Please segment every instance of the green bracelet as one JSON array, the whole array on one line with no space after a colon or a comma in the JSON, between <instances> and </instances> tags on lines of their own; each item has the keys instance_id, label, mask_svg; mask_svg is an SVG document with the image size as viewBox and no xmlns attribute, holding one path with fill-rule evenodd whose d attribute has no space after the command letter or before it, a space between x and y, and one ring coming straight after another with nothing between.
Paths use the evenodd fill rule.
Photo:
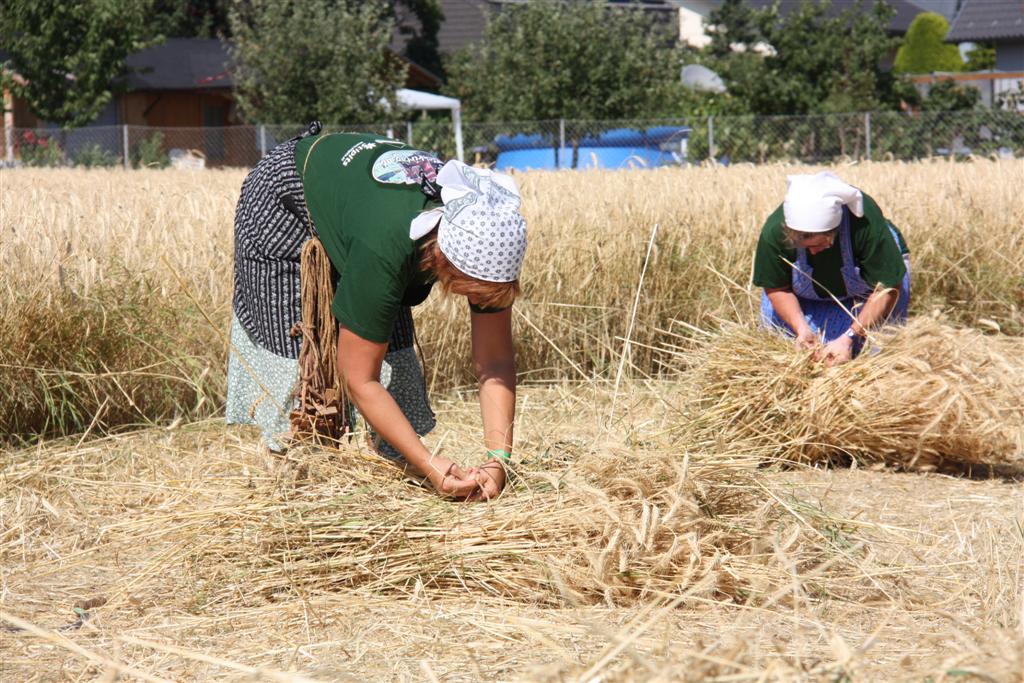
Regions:
<instances>
[{"instance_id":1,"label":"green bracelet","mask_svg":"<svg viewBox=\"0 0 1024 683\"><path fill-rule=\"evenodd\" d=\"M507 451L500 449L487 450L488 456L501 459L501 460L508 461L511 459L511 454Z\"/></svg>"}]
</instances>

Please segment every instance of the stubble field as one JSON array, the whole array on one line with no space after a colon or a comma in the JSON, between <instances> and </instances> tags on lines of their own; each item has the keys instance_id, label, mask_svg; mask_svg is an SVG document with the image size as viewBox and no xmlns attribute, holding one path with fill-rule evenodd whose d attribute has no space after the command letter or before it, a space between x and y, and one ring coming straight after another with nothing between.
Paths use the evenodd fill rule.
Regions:
<instances>
[{"instance_id":1,"label":"stubble field","mask_svg":"<svg viewBox=\"0 0 1024 683\"><path fill-rule=\"evenodd\" d=\"M782 198L785 175L811 169L781 166L520 175L531 242L515 316L521 380L514 483L497 502L471 506L439 500L368 455L358 438L336 450L294 451L284 467L263 457L253 431L220 423L231 287L231 219L244 172L0 171L0 615L0 680L934 680L1024 681L1024 494L1019 474L1024 452L1024 196L1024 161L967 163L869 164L834 169L873 196L910 241L914 271L914 337L881 338L878 362L903 382L883 385L865 362L801 385L800 359L749 335L759 293L749 286L750 257L760 223ZM440 424L428 441L459 460L476 461L481 437L468 367L468 315L464 304L435 296L416 316ZM859 405L841 414L806 401L842 401L847 384ZM875 441L837 426L839 420L881 429Z\"/></svg>"}]
</instances>

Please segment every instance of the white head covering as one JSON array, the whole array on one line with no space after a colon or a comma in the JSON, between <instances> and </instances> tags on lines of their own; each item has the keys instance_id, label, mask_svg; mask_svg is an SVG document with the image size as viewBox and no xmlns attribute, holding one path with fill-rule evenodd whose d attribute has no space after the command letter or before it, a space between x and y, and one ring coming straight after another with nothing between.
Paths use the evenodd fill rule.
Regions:
<instances>
[{"instance_id":1,"label":"white head covering","mask_svg":"<svg viewBox=\"0 0 1024 683\"><path fill-rule=\"evenodd\" d=\"M864 216L863 196L860 190L844 182L831 172L822 172L812 175L792 175L787 178L788 188L783 207L786 226L792 229L804 232L826 232L835 228L839 225L842 215L842 206L846 205L857 217Z\"/></svg>"},{"instance_id":2,"label":"white head covering","mask_svg":"<svg viewBox=\"0 0 1024 683\"><path fill-rule=\"evenodd\" d=\"M514 179L507 175L487 169L474 168L453 159L444 164L436 179L441 188L442 207L419 214L410 224L410 238L417 239L429 233L440 218L438 245L450 262L459 270L475 278L490 282L511 282L518 279L526 248L526 221L519 212L520 194Z\"/></svg>"}]
</instances>

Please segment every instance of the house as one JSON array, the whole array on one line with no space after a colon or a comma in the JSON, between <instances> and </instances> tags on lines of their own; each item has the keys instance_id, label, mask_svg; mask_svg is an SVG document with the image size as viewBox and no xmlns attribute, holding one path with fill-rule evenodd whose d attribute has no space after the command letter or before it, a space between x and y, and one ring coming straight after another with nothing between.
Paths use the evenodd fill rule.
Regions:
<instances>
[{"instance_id":1,"label":"house","mask_svg":"<svg viewBox=\"0 0 1024 683\"><path fill-rule=\"evenodd\" d=\"M671 4L677 7L679 16L680 36L683 41L695 47L703 47L709 43L710 39L704 30L711 12L719 8L723 0L672 0ZM888 34L895 36L903 36L916 15L925 11L917 0L885 0L895 11L887 26ZM801 6L805 0L748 0L750 5L759 9L765 9L778 2L780 16L784 17ZM835 16L846 11L853 10L863 11L871 6L870 0L833 0L827 10L829 16ZM941 0L930 0L937 3ZM953 3L958 0L948 0Z\"/></svg>"},{"instance_id":2,"label":"house","mask_svg":"<svg viewBox=\"0 0 1024 683\"><path fill-rule=\"evenodd\" d=\"M944 17L948 22L952 23L964 0L913 0L914 4L918 5L923 11L936 13Z\"/></svg>"},{"instance_id":3,"label":"house","mask_svg":"<svg viewBox=\"0 0 1024 683\"><path fill-rule=\"evenodd\" d=\"M1024 3L1020 0L962 0L961 6L946 37L946 42L961 43L991 43L995 46L996 60L995 69L988 71L922 74L913 76L912 80L921 92L927 93L931 85L942 80L952 80L962 85L974 87L980 91L982 105L989 107L1000 105L1024 111Z\"/></svg>"},{"instance_id":4,"label":"house","mask_svg":"<svg viewBox=\"0 0 1024 683\"><path fill-rule=\"evenodd\" d=\"M994 44L996 53L996 70L1010 72L1024 71L1024 3L1020 0L964 0L963 4L952 24L946 38L947 42L959 43L966 42L986 42Z\"/></svg>"},{"instance_id":5,"label":"house","mask_svg":"<svg viewBox=\"0 0 1024 683\"><path fill-rule=\"evenodd\" d=\"M65 151L72 155L83 147L97 144L118 157L138 143L147 133L140 127L160 127L165 149L197 149L214 165L251 165L260 146L249 129L235 128L242 123L237 110L228 44L218 39L170 38L159 44L129 55L126 60L127 74L116 86L114 96L97 118L85 128L62 134ZM4 91L4 143L8 159L13 158L13 129L57 128L33 115L25 102ZM436 89L440 84L439 78L414 64L409 63L405 87L415 89ZM0 64L7 58L0 52ZM393 52L394 59L403 59Z\"/></svg>"}]
</instances>

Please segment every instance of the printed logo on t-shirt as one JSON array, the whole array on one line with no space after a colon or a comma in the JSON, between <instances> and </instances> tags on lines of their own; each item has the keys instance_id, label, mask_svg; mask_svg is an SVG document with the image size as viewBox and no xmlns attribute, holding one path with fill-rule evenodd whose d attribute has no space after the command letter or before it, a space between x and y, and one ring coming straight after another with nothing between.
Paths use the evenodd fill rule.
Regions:
<instances>
[{"instance_id":1,"label":"printed logo on t-shirt","mask_svg":"<svg viewBox=\"0 0 1024 683\"><path fill-rule=\"evenodd\" d=\"M398 150L383 153L378 157L373 166L371 173L374 179L383 184L420 184L421 175L433 181L441 165L441 161L433 155L415 150Z\"/></svg>"},{"instance_id":2,"label":"printed logo on t-shirt","mask_svg":"<svg viewBox=\"0 0 1024 683\"><path fill-rule=\"evenodd\" d=\"M355 157L361 152L371 150L380 145L402 146L404 143L397 141L384 138L384 139L379 138L371 142L362 141L349 148L341 158L341 164L346 167L350 164Z\"/></svg>"}]
</instances>

